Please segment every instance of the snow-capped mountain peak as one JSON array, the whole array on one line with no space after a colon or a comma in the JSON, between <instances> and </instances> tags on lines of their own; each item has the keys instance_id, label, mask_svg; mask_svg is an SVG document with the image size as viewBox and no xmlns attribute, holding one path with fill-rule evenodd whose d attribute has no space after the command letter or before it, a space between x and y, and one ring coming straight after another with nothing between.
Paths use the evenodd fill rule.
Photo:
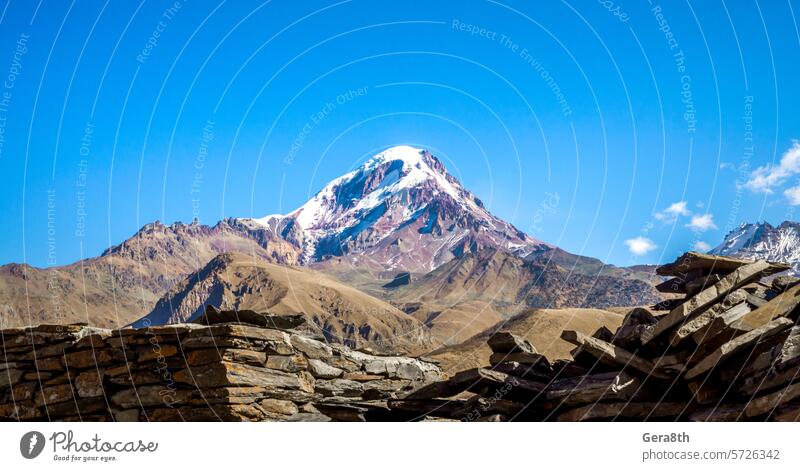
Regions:
<instances>
[{"instance_id":1,"label":"snow-capped mountain peak","mask_svg":"<svg viewBox=\"0 0 800 471\"><path fill-rule=\"evenodd\" d=\"M458 180L448 173L442 162L428 151L410 146L396 146L375 155L358 168L331 181L302 206L286 215L274 215L246 221L283 235L289 234L294 241L301 245L305 264L329 257L352 254L368 255L371 261L390 269L401 268L430 270L458 254L487 245L517 252L528 250L541 244L488 212L481 201L462 186ZM425 267L420 267L415 258L428 260Z\"/></svg>"},{"instance_id":2,"label":"snow-capped mountain peak","mask_svg":"<svg viewBox=\"0 0 800 471\"><path fill-rule=\"evenodd\" d=\"M727 234L723 242L709 253L713 254L786 263L793 265L792 273L800 273L800 223L785 221L776 227L766 222L742 224Z\"/></svg>"}]
</instances>

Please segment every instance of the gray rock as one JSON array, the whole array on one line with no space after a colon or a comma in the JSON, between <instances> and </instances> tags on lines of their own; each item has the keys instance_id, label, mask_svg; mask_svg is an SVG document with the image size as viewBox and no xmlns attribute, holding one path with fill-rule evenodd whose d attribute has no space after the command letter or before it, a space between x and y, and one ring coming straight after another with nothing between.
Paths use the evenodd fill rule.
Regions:
<instances>
[{"instance_id":1,"label":"gray rock","mask_svg":"<svg viewBox=\"0 0 800 471\"><path fill-rule=\"evenodd\" d=\"M339 377L345 372L343 370L329 365L322 361L317 359L308 359L308 370L315 378L326 379L331 379Z\"/></svg>"},{"instance_id":2,"label":"gray rock","mask_svg":"<svg viewBox=\"0 0 800 471\"><path fill-rule=\"evenodd\" d=\"M316 381L315 386L315 391L327 397L332 396L360 397L364 391L364 387L362 383L356 381L341 379L333 379L331 380L324 380Z\"/></svg>"},{"instance_id":3,"label":"gray rock","mask_svg":"<svg viewBox=\"0 0 800 471\"><path fill-rule=\"evenodd\" d=\"M323 359L329 357L333 354L331 347L322 342L299 335L295 334L290 337L290 344L296 349L303 353L311 359Z\"/></svg>"}]
</instances>

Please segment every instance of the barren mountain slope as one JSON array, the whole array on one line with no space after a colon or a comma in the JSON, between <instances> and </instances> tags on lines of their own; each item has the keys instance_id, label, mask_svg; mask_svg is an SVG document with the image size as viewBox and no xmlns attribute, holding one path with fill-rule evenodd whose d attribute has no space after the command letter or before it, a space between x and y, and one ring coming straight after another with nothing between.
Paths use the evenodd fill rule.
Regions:
<instances>
[{"instance_id":1,"label":"barren mountain slope","mask_svg":"<svg viewBox=\"0 0 800 471\"><path fill-rule=\"evenodd\" d=\"M478 300L472 300L450 305L441 305L433 303L410 303L402 306L403 310L430 328L431 334L439 344L448 345L454 345L464 341L503 320L504 316L497 312L490 303Z\"/></svg>"},{"instance_id":2,"label":"barren mountain slope","mask_svg":"<svg viewBox=\"0 0 800 471\"><path fill-rule=\"evenodd\" d=\"M569 307L596 307L640 305L656 302L661 299L650 284L634 277L624 277L601 274L592 276L576 272L571 273L566 269L539 259L527 261L503 251L488 249L475 253L466 254L445 264L432 272L393 290L389 290L386 295L396 304L424 302L452 305L470 300L479 300L488 302L499 312L510 315L530 307L552 308Z\"/></svg>"},{"instance_id":3,"label":"barren mountain slope","mask_svg":"<svg viewBox=\"0 0 800 471\"><path fill-rule=\"evenodd\" d=\"M421 353L435 347L427 328L420 322L390 305L322 274L305 268L277 265L242 254L231 253L216 257L202 269L188 276L169 291L148 315L136 322L134 326L153 325L191 321L198 317L209 303L223 309L249 309L261 312L288 313L304 313L314 332L323 334L329 341L342 343L355 347L370 347L385 351L399 351L407 353Z\"/></svg>"},{"instance_id":4,"label":"barren mountain slope","mask_svg":"<svg viewBox=\"0 0 800 471\"><path fill-rule=\"evenodd\" d=\"M488 365L491 352L486 342L491 334L498 330L510 331L527 339L541 353L551 360L572 358L569 353L575 346L559 338L563 330L575 330L591 336L600 326L605 326L613 332L621 323L625 315L602 310L576 308L572 309L529 309L484 331L460 344L432 351L428 356L440 362L443 370L451 373L469 368Z\"/></svg>"},{"instance_id":5,"label":"barren mountain slope","mask_svg":"<svg viewBox=\"0 0 800 471\"><path fill-rule=\"evenodd\" d=\"M102 327L120 327L128 324L150 310L158 299L176 282L207 264L214 256L227 251L239 251L263 259L291 263L296 262L299 253L282 239L257 242L259 234L247 230L229 219L211 227L198 224L175 224L166 226L158 222L146 225L128 240L105 251L101 256L60 267L42 269L20 264L11 264L0 267L0 322L7 327L47 323L85 322Z\"/></svg>"}]
</instances>

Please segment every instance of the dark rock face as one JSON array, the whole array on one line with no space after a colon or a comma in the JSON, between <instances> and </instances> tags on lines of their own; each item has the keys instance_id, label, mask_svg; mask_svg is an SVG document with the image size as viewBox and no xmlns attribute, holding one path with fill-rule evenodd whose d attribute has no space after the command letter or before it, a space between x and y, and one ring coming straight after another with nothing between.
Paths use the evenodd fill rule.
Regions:
<instances>
[{"instance_id":1,"label":"dark rock face","mask_svg":"<svg viewBox=\"0 0 800 471\"><path fill-rule=\"evenodd\" d=\"M384 288L388 288L390 289L409 284L411 280L411 274L407 272L401 272L396 275L392 281L383 285Z\"/></svg>"}]
</instances>

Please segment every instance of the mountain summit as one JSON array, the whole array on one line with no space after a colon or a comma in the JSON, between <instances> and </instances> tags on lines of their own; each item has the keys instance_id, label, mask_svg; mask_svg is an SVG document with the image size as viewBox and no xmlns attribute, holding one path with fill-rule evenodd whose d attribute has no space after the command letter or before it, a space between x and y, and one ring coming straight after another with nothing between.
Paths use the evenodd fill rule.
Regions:
<instances>
[{"instance_id":1,"label":"mountain summit","mask_svg":"<svg viewBox=\"0 0 800 471\"><path fill-rule=\"evenodd\" d=\"M602 303L630 305L652 301L652 288L636 273L603 264L598 260L571 254L534 239L489 212L482 202L447 171L443 163L428 151L403 145L379 153L354 170L328 183L312 198L292 213L261 218L227 218L213 225L148 223L130 238L95 257L64 266L43 269L17 264L0 266L0 324L25 325L46 322L87 322L115 328L146 316L151 323L186 321L210 303L234 309L248 303L262 302L261 308L277 309L299 299L288 297L292 289L322 273L361 294L332 284L305 290L307 303L299 307L325 336L384 346L387 337L428 329L449 341L473 334L460 319L473 319L488 308L490 312L468 326L487 326L500 313L514 313L519 308L599 302L594 286L616 288ZM377 301L416 306L413 326L395 322L408 314L397 315L395 308L377 310ZM222 254L246 254L231 264ZM249 260L259 270L244 270L242 260ZM440 294L443 302L425 295L430 289ZM457 297L469 286L465 304ZM376 316L370 316L362 307L368 306Z\"/></svg>"},{"instance_id":2,"label":"mountain summit","mask_svg":"<svg viewBox=\"0 0 800 471\"><path fill-rule=\"evenodd\" d=\"M357 169L333 180L301 207L286 215L271 215L264 218L241 220L252 228L260 227L298 245L302 253L301 263L306 264L342 257L358 265L387 270L402 270L416 272L428 272L456 257L488 248L496 248L522 256L549 246L528 236L510 224L492 215L478 198L463 187L458 180L448 173L442 162L428 151L408 146L397 146L377 154Z\"/></svg>"}]
</instances>

